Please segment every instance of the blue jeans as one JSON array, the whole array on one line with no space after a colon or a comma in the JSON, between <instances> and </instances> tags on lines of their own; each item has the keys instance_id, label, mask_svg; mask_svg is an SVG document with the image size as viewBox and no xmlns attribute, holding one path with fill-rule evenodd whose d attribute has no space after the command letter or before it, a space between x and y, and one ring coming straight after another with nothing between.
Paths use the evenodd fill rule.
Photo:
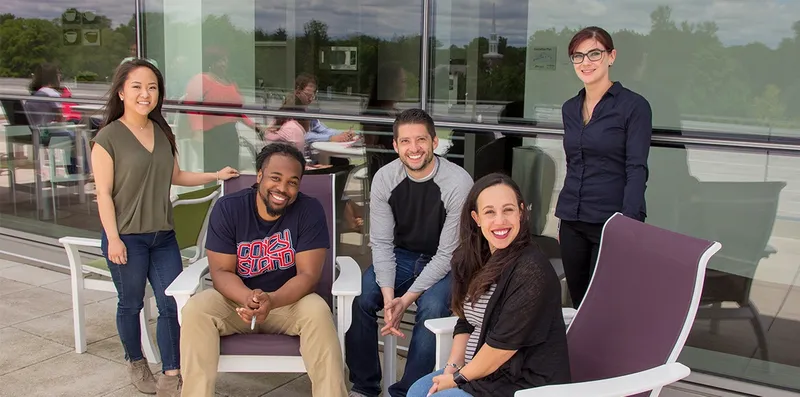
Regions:
<instances>
[{"instance_id":1,"label":"blue jeans","mask_svg":"<svg viewBox=\"0 0 800 397\"><path fill-rule=\"evenodd\" d=\"M410 397L427 397L429 391L433 385L433 378L442 374L443 374L443 370L438 370L421 378L414 383L409 390L407 396ZM472 395L458 388L451 388L431 394L431 397L471 397Z\"/></svg>"},{"instance_id":2,"label":"blue jeans","mask_svg":"<svg viewBox=\"0 0 800 397\"><path fill-rule=\"evenodd\" d=\"M161 357L163 371L179 369L180 365L179 347L180 343L179 339L180 333L177 317L177 307L174 298L165 295L165 290L183 270L182 260L174 231L170 230L152 233L119 235L127 250L127 263L119 266L107 259L108 266L118 294L118 300L116 322L119 335L125 351L126 360L133 362L144 358L141 346L140 312L143 308L146 285L149 280L155 297L159 313L157 324L157 341ZM103 232L101 243L102 254L107 258L108 243L107 236Z\"/></svg>"},{"instance_id":3,"label":"blue jeans","mask_svg":"<svg viewBox=\"0 0 800 397\"><path fill-rule=\"evenodd\" d=\"M384 305L382 293L376 281L374 267L370 266L362 276L362 294L354 299L352 324L345 337L346 362L350 372L350 379L353 384L353 390L368 396L376 396L380 394L381 368L378 351L378 335L377 312L383 309ZM416 302L417 310L408 353L405 371L401 380L389 387L389 394L393 397L403 397L412 383L434 369L436 344L435 337L424 325L425 320L450 316L451 277L449 272L444 278L440 280L421 295ZM394 252L396 261L395 295L400 296L406 292L430 260L430 256L396 248Z\"/></svg>"}]
</instances>

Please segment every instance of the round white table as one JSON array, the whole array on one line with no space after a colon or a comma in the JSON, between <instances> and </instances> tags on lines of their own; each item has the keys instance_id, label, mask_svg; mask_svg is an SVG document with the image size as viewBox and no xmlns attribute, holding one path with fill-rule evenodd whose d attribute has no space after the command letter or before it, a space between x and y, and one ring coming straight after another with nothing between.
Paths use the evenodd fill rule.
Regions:
<instances>
[{"instance_id":1,"label":"round white table","mask_svg":"<svg viewBox=\"0 0 800 397\"><path fill-rule=\"evenodd\" d=\"M356 158L365 156L366 149L364 145L356 145L352 142L314 142L310 145L312 149L318 151L321 158L319 162L323 164L328 163L321 160L326 160L330 157Z\"/></svg>"}]
</instances>

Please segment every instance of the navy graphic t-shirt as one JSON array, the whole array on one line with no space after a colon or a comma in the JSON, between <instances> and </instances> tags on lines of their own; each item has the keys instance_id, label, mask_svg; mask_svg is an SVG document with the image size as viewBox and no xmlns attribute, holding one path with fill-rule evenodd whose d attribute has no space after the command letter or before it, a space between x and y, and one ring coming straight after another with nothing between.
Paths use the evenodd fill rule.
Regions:
<instances>
[{"instance_id":1,"label":"navy graphic t-shirt","mask_svg":"<svg viewBox=\"0 0 800 397\"><path fill-rule=\"evenodd\" d=\"M287 281L296 275L295 259L297 253L310 250L330 247L328 231L324 210L318 200L299 192L296 201L289 206L281 217L271 222L264 221L258 214L256 205L257 191L255 186L223 197L218 200L213 209L209 221L206 249L219 253L237 255L237 274L241 277L248 288L272 292L278 289Z\"/></svg>"}]
</instances>

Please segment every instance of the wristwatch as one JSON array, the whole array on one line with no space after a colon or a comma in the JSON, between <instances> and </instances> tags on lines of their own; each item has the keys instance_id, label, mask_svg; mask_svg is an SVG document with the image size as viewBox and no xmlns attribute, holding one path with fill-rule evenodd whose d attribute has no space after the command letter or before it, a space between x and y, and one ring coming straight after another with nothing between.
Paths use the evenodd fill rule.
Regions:
<instances>
[{"instance_id":1,"label":"wristwatch","mask_svg":"<svg viewBox=\"0 0 800 397\"><path fill-rule=\"evenodd\" d=\"M461 375L460 369L453 374L453 378L455 383L458 387L460 387L468 383L469 381L462 373Z\"/></svg>"}]
</instances>

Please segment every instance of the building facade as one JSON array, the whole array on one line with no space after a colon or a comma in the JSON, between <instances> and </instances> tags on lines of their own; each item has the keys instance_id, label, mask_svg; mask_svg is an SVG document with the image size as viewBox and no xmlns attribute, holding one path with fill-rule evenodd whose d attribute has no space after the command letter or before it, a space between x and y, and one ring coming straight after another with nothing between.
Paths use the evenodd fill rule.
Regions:
<instances>
[{"instance_id":1,"label":"building facade","mask_svg":"<svg viewBox=\"0 0 800 397\"><path fill-rule=\"evenodd\" d=\"M554 168L540 170L541 180L523 182L525 188L545 191L538 234L555 237L557 221L552 211L565 173L562 145L561 105L582 87L567 56L567 43L580 28L595 24L611 32L619 55L611 71L612 79L643 95L652 104L654 128L647 193L648 223L695 236L720 241L724 248L711 263L701 312L680 359L694 370L687 382L757 395L800 394L800 120L800 82L794 70L800 62L800 2L766 0L762 2L653 0L544 1L540 0L421 0L405 2L386 0L224 0L77 0L70 9L49 0L0 3L0 92L5 120L0 176L0 253L58 266L66 263L56 239L66 235L98 237L101 228L90 184L60 183L59 154L35 142L12 116L14 104L30 98L31 75L44 64L56 65L71 97L43 99L67 105L90 138L92 118L98 115L116 67L128 57L144 57L156 64L166 78L166 114L177 135L181 167L192 170L214 170L223 163L252 173L260 140L249 122L266 125L277 116L293 114L279 109L287 93L293 92L296 78L304 72L316 76L316 99L308 111L339 132L352 128L369 136L385 130L392 120L380 106L399 109L422 106L436 118L438 134L453 145L448 157L478 175L487 163L480 151L486 139L506 138L505 164L523 164L535 154L551 160ZM224 157L188 110L235 125L230 138L238 142L238 156ZM210 95L209 87L220 84L229 88L224 95Z\"/></svg>"}]
</instances>

